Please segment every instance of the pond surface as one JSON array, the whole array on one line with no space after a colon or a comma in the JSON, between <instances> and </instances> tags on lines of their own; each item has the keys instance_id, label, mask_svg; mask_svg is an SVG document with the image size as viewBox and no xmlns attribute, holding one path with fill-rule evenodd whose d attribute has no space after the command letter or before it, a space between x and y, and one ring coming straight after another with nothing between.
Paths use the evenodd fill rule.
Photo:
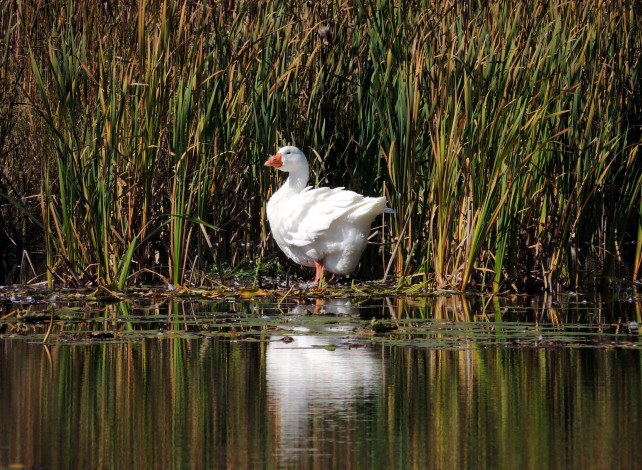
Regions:
<instances>
[{"instance_id":1,"label":"pond surface","mask_svg":"<svg viewBox=\"0 0 642 470\"><path fill-rule=\"evenodd\" d=\"M604 301L598 297L530 298L494 298L450 296L318 299L270 296L245 300L246 292L205 301L203 292L180 298L155 292L106 303L89 292L39 293L0 289L0 467L69 468L537 468L630 469L642 462L642 370L639 299L633 294Z\"/></svg>"}]
</instances>

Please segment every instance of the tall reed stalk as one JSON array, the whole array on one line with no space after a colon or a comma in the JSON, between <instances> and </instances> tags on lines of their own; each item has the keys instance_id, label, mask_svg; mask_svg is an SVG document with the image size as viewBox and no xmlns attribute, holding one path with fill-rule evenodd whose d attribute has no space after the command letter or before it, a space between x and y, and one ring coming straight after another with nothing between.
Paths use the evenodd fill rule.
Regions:
<instances>
[{"instance_id":1,"label":"tall reed stalk","mask_svg":"<svg viewBox=\"0 0 642 470\"><path fill-rule=\"evenodd\" d=\"M642 169L639 153L642 120L640 4L623 0L564 2L418 0L407 2L388 0L309 2L269 1L205 2L124 0L107 4L57 0L44 5L12 1L3 6L0 23L3 93L20 77L22 105L12 107L12 127L3 123L1 192L10 209L0 213L8 221L22 220L39 227L41 238L21 242L32 250L44 247L49 282L113 284L121 289L132 282L165 280L177 284L199 284L211 265L279 256L265 221L265 203L281 179L261 166L266 157L286 142L300 146L310 158L314 184L342 185L369 195L385 194L396 212L379 232L380 249L367 252L359 276L378 277L389 264L399 286L418 281L439 289L554 290L599 281L605 286L623 275L636 281L642 260ZM26 185L16 182L25 155L38 178ZM38 193L40 210L24 201Z\"/></svg>"}]
</instances>

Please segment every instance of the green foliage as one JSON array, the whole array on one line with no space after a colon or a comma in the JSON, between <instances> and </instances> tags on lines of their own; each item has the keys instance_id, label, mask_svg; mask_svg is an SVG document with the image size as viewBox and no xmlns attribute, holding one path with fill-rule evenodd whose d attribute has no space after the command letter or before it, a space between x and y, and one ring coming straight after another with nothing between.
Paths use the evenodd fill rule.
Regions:
<instances>
[{"instance_id":1,"label":"green foliage","mask_svg":"<svg viewBox=\"0 0 642 470\"><path fill-rule=\"evenodd\" d=\"M277 260L273 259L266 262L259 260L253 262L247 258L243 258L235 266L225 261L216 267L212 268L211 273L212 277L227 279L231 278L246 281L256 281L258 276L266 276L273 277L278 276L283 277L287 272L279 265Z\"/></svg>"},{"instance_id":2,"label":"green foliage","mask_svg":"<svg viewBox=\"0 0 642 470\"><path fill-rule=\"evenodd\" d=\"M154 3L123 1L108 4L57 0L43 8L21 2L4 4L0 33L3 83L12 83L22 74L25 105L19 109L21 125L10 128L16 146L6 153L4 177L14 183L0 189L14 211L0 216L36 221L43 227L49 282L120 284L160 271L175 285L199 281L192 275L208 265L248 258L257 262L275 249L265 222L264 205L281 178L261 165L266 157L286 142L300 146L311 160L315 183L346 186L369 195L385 194L396 212L379 231L383 249L365 252L360 275L379 277L388 263L399 285L420 281L437 288L557 288L582 284L596 271L603 280L611 279L623 261L632 261L635 279L641 262L642 166L638 155L642 120L640 7L635 1L525 2L338 0L328 2L244 1L215 3L168 0ZM26 154L40 177L29 186L15 184L17 163ZM24 204L24 197L40 193L39 214ZM40 136L19 141L20 132Z\"/></svg>"}]
</instances>

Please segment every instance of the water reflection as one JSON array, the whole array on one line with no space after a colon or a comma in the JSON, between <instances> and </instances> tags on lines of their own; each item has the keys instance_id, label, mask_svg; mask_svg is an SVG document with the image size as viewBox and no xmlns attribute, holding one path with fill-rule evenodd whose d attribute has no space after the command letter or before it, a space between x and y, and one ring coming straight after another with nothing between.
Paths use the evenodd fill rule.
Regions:
<instances>
[{"instance_id":1,"label":"water reflection","mask_svg":"<svg viewBox=\"0 0 642 470\"><path fill-rule=\"evenodd\" d=\"M299 465L320 453L320 449L330 448L339 441L345 443L349 436L355 434L352 421L356 404L363 406L373 405L383 383L383 360L372 349L364 347L347 349L343 344L344 340L340 337L297 336L289 343L271 341L266 354L266 370L269 410L278 424L277 447L276 452L281 463ZM315 434L314 429L323 431Z\"/></svg>"},{"instance_id":2,"label":"water reflection","mask_svg":"<svg viewBox=\"0 0 642 470\"><path fill-rule=\"evenodd\" d=\"M424 350L382 346L347 349L344 331L330 338L301 333L293 335L295 341L233 341L210 338L186 339L149 339L137 344L58 345L48 348L27 341L0 340L0 433L0 467L15 464L53 468L364 468L635 468L642 457L638 436L642 433L642 362L639 351L591 349L499 349L458 351ZM337 345L335 350L316 346Z\"/></svg>"},{"instance_id":3,"label":"water reflection","mask_svg":"<svg viewBox=\"0 0 642 470\"><path fill-rule=\"evenodd\" d=\"M58 304L56 322L51 321L52 304L25 304L0 323L4 336L0 336L0 468L15 464L53 468L482 468L634 468L642 457L638 437L642 432L642 363L639 332L631 324L639 319L640 305L626 301L585 303L582 299L536 303L527 298L495 299L438 296L357 304L344 299L277 304L245 301L208 303L162 299L140 304ZM382 336L367 328L372 317L399 324L397 329ZM616 338L618 342L586 343L568 341L581 329L586 338ZM50 323L57 342L47 347L37 343ZM552 341L520 343L527 335L543 335ZM18 315L35 313L43 306L43 314L18 321Z\"/></svg>"},{"instance_id":4,"label":"water reflection","mask_svg":"<svg viewBox=\"0 0 642 470\"><path fill-rule=\"evenodd\" d=\"M281 466L293 468L305 468L310 461L333 461L342 460L341 456L335 456L329 451L339 442L345 445L364 445L363 437L354 425L355 404L362 406L373 405L380 390L384 373L382 356L371 347L365 347L352 337L354 326L331 322L316 322L313 316L300 326L294 326L287 336L273 336L266 350L266 371L269 411L276 421L278 430L275 445L275 457ZM347 299L317 300L313 303L297 305L288 312L291 316L316 315L359 316L359 308Z\"/></svg>"}]
</instances>

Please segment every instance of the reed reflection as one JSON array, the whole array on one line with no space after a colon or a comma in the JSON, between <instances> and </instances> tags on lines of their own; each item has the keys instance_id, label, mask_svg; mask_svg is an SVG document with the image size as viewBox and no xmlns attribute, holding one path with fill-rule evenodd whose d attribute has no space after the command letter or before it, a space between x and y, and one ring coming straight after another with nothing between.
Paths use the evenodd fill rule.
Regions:
<instances>
[{"instance_id":1,"label":"reed reflection","mask_svg":"<svg viewBox=\"0 0 642 470\"><path fill-rule=\"evenodd\" d=\"M165 305L152 321L164 334L118 336L98 341L85 334L72 345L60 341L47 347L29 340L0 338L0 467L15 465L56 468L360 468L377 466L392 468L634 468L642 459L642 448L638 443L642 430L642 354L637 350L584 347L478 347L471 341L463 351L375 342L383 336L372 333L370 342L341 320L352 319L353 326L362 325L364 307L338 301L298 306L271 320L282 328L266 330L258 323L240 325L238 311L202 316L212 321L230 318L225 330L205 331L189 311ZM420 300L406 312L394 300L384 307L399 317L400 329L410 314L422 318ZM556 307L560 318L600 311L600 306L579 303L567 310ZM426 300L444 318L467 315L439 300ZM104 323L122 324L123 312L116 310ZM499 304L501 315L510 315L510 306ZM516 304L517 315L528 309Z\"/></svg>"}]
</instances>

